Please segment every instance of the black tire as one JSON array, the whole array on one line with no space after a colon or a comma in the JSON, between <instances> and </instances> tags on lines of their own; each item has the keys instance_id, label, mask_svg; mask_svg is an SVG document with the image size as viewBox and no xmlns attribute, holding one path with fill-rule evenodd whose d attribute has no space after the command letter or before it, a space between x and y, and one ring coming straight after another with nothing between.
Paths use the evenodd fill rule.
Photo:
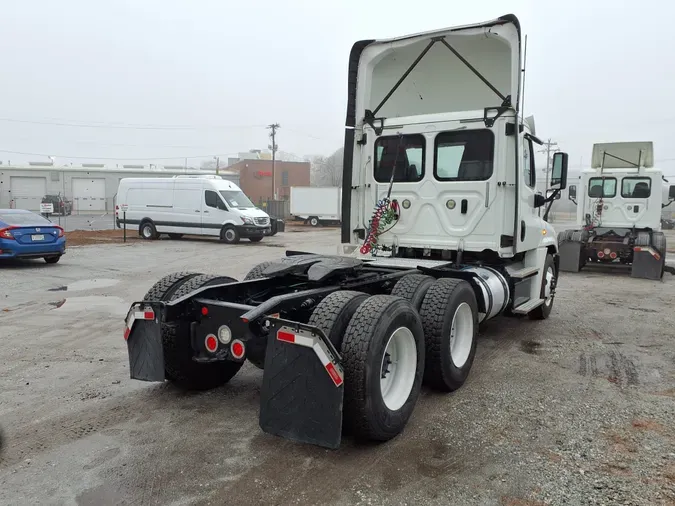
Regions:
<instances>
[{"instance_id":1,"label":"black tire","mask_svg":"<svg viewBox=\"0 0 675 506\"><path fill-rule=\"evenodd\" d=\"M230 225L223 227L220 234L220 240L227 244L236 244L240 242L240 235L234 226Z\"/></svg>"},{"instance_id":2,"label":"black tire","mask_svg":"<svg viewBox=\"0 0 675 506\"><path fill-rule=\"evenodd\" d=\"M546 258L543 271L541 288L540 291L540 298L545 298L545 292L547 280L546 279L546 274L550 268L553 272L553 277L552 282L557 283L558 274L556 271L553 256L549 254ZM550 304L544 303L528 313L528 317L533 320L543 320L548 318L553 306L554 296L552 296L550 300Z\"/></svg>"},{"instance_id":3,"label":"black tire","mask_svg":"<svg viewBox=\"0 0 675 506\"><path fill-rule=\"evenodd\" d=\"M179 388L187 390L207 390L223 385L233 378L242 366L240 362L227 361L206 363L199 363L192 360L193 351L191 340L189 322L172 322L164 325L162 329L162 335L165 370L165 376ZM176 286L169 300L176 300L202 287L236 281L234 278L224 276L204 275L198 275L184 280Z\"/></svg>"},{"instance_id":4,"label":"black tire","mask_svg":"<svg viewBox=\"0 0 675 506\"><path fill-rule=\"evenodd\" d=\"M257 265L250 270L244 278L244 281L249 280L264 278L265 277L263 273L266 268L274 262L270 261L266 261Z\"/></svg>"},{"instance_id":5,"label":"black tire","mask_svg":"<svg viewBox=\"0 0 675 506\"><path fill-rule=\"evenodd\" d=\"M341 352L345 374L344 383L343 423L346 430L356 438L380 441L388 441L402 432L410 417L419 396L424 368L424 337L422 325L419 315L408 301L401 298L388 295L376 295L365 300L357 309L348 326L344 336ZM406 401L396 410L389 409L385 404L380 385L382 370L382 364L389 339L393 331L404 326L412 332L417 352L415 374L411 390Z\"/></svg>"},{"instance_id":6,"label":"black tire","mask_svg":"<svg viewBox=\"0 0 675 506\"><path fill-rule=\"evenodd\" d=\"M178 240L182 238L183 236L183 234L177 233L169 233L168 235L170 239L174 240Z\"/></svg>"},{"instance_id":7,"label":"black tire","mask_svg":"<svg viewBox=\"0 0 675 506\"><path fill-rule=\"evenodd\" d=\"M317 227L320 225L320 221L318 217L310 217L308 221L309 224L313 227Z\"/></svg>"},{"instance_id":8,"label":"black tire","mask_svg":"<svg viewBox=\"0 0 675 506\"><path fill-rule=\"evenodd\" d=\"M153 240L158 238L158 234L155 225L150 221L143 221L139 227L139 234L143 239L148 240Z\"/></svg>"},{"instance_id":9,"label":"black tire","mask_svg":"<svg viewBox=\"0 0 675 506\"><path fill-rule=\"evenodd\" d=\"M429 288L434 283L435 278L427 275L419 274L410 274L403 277L397 282L390 295L399 296L409 301L416 310L420 310L425 296Z\"/></svg>"},{"instance_id":10,"label":"black tire","mask_svg":"<svg viewBox=\"0 0 675 506\"><path fill-rule=\"evenodd\" d=\"M61 255L55 255L57 256L52 256L44 257L45 262L48 264L54 264L58 263L61 257Z\"/></svg>"},{"instance_id":11,"label":"black tire","mask_svg":"<svg viewBox=\"0 0 675 506\"><path fill-rule=\"evenodd\" d=\"M251 237L248 239L252 242L256 243L262 241L263 237L261 236L259 237Z\"/></svg>"},{"instance_id":12,"label":"black tire","mask_svg":"<svg viewBox=\"0 0 675 506\"><path fill-rule=\"evenodd\" d=\"M163 277L154 284L143 297L143 301L168 301L175 290L180 284L190 278L200 275L200 273L182 272L176 272Z\"/></svg>"},{"instance_id":13,"label":"black tire","mask_svg":"<svg viewBox=\"0 0 675 506\"><path fill-rule=\"evenodd\" d=\"M345 290L331 293L320 302L313 311L308 323L321 329L334 346L338 352L340 352L344 335L349 323L359 306L368 298L368 294L362 292Z\"/></svg>"},{"instance_id":14,"label":"black tire","mask_svg":"<svg viewBox=\"0 0 675 506\"><path fill-rule=\"evenodd\" d=\"M436 280L428 290L421 307L420 313L424 327L426 354L426 363L424 377L425 383L431 387L443 391L454 391L461 387L467 378L475 356L476 351L478 327L478 308L475 294L472 287L466 280L444 278ZM467 304L472 312L473 321L472 340L467 357L460 366L456 365L451 353L451 331L456 313L462 304ZM462 305L462 312L466 311Z\"/></svg>"}]
</instances>

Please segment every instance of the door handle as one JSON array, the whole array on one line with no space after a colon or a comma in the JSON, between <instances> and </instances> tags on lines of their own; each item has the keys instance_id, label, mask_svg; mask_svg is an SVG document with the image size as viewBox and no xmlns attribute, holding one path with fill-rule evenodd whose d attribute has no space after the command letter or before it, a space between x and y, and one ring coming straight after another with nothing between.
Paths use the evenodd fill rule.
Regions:
<instances>
[{"instance_id":1,"label":"door handle","mask_svg":"<svg viewBox=\"0 0 675 506\"><path fill-rule=\"evenodd\" d=\"M197 211L197 213L201 211L199 210L195 210L196 213Z\"/></svg>"},{"instance_id":2,"label":"door handle","mask_svg":"<svg viewBox=\"0 0 675 506\"><path fill-rule=\"evenodd\" d=\"M204 213L209 213L209 211L207 210L205 210Z\"/></svg>"}]
</instances>

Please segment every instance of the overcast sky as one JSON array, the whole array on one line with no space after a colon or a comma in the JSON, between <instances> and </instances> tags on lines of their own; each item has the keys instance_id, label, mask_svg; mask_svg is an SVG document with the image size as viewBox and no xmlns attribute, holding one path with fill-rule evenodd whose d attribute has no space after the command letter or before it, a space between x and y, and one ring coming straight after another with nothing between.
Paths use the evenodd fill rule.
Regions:
<instances>
[{"instance_id":1,"label":"overcast sky","mask_svg":"<svg viewBox=\"0 0 675 506\"><path fill-rule=\"evenodd\" d=\"M535 115L538 136L558 141L560 149L569 152L571 167L588 164L594 141L653 140L658 164L675 177L675 63L675 36L672 29L673 8L660 1L596 0L557 2L555 8L544 8L543 2L495 0L453 1L341 0L337 1L107 0L0 0L0 95L0 159L14 163L43 159L38 154L57 155L57 163L91 161L97 158L149 159L162 164L183 164L186 156L194 166L203 158L268 147L266 124L280 122L279 149L299 155L328 154L341 146L346 103L348 55L353 42L360 39L389 37L461 24L488 20L510 12L517 15L528 38L528 69L526 85L526 113Z\"/></svg>"}]
</instances>

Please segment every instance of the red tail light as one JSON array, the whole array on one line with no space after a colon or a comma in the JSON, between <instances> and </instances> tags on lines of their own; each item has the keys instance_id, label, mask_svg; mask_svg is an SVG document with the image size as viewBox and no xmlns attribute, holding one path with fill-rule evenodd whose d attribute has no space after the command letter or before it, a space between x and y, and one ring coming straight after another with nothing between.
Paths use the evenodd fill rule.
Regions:
<instances>
[{"instance_id":1,"label":"red tail light","mask_svg":"<svg viewBox=\"0 0 675 506\"><path fill-rule=\"evenodd\" d=\"M56 229L57 228L59 232L58 235L59 238L64 236L65 234L64 229L62 227L58 227L57 225Z\"/></svg>"},{"instance_id":2,"label":"red tail light","mask_svg":"<svg viewBox=\"0 0 675 506\"><path fill-rule=\"evenodd\" d=\"M0 238L14 240L15 238L12 233L11 230L17 227L8 227L6 228L0 229Z\"/></svg>"}]
</instances>

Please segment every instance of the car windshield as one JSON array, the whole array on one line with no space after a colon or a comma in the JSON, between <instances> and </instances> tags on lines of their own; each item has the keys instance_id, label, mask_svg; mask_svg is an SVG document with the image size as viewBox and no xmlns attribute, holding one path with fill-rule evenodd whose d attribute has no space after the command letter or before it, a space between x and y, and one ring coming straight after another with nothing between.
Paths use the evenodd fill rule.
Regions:
<instances>
[{"instance_id":1,"label":"car windshield","mask_svg":"<svg viewBox=\"0 0 675 506\"><path fill-rule=\"evenodd\" d=\"M220 193L228 205L233 208L244 209L256 207L242 191L220 191Z\"/></svg>"},{"instance_id":2,"label":"car windshield","mask_svg":"<svg viewBox=\"0 0 675 506\"><path fill-rule=\"evenodd\" d=\"M52 223L48 220L41 216L33 213L6 213L4 214L0 214L0 220L10 225L51 225Z\"/></svg>"}]
</instances>

